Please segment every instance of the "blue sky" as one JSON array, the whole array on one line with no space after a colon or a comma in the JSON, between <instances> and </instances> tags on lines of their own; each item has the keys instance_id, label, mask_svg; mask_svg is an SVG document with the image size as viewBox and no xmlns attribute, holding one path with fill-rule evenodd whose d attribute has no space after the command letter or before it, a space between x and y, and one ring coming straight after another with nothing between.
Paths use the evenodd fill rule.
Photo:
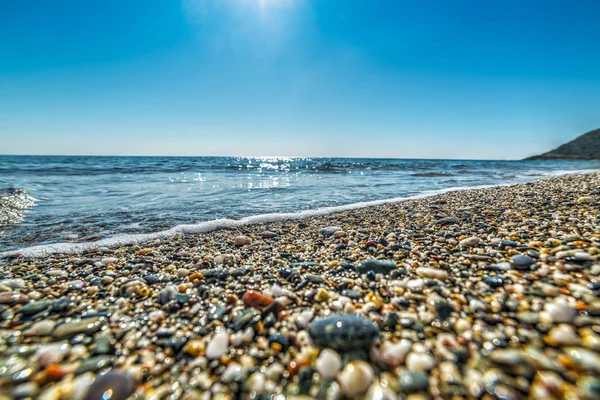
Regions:
<instances>
[{"instance_id":1,"label":"blue sky","mask_svg":"<svg viewBox=\"0 0 600 400\"><path fill-rule=\"evenodd\" d=\"M544 151L600 125L600 3L596 0L561 1L399 0L146 0L60 1L35 0L0 2L0 154L252 155L468 158L519 158Z\"/></svg>"}]
</instances>

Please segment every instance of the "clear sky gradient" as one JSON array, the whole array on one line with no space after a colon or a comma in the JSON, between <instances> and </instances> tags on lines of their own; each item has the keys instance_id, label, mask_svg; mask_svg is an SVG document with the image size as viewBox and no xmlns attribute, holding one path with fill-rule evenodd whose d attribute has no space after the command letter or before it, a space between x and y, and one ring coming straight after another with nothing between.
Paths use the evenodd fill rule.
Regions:
<instances>
[{"instance_id":1,"label":"clear sky gradient","mask_svg":"<svg viewBox=\"0 0 600 400\"><path fill-rule=\"evenodd\" d=\"M584 132L600 127L600 0L557 1L407 0L112 0L93 1L33 0L0 2L0 154L260 155L461 158L495 158L514 159L546 151Z\"/></svg>"}]
</instances>

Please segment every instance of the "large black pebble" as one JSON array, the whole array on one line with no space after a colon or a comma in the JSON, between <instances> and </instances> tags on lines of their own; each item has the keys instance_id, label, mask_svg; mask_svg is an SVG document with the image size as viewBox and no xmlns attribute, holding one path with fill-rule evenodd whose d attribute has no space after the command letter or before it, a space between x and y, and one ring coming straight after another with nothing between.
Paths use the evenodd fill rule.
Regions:
<instances>
[{"instance_id":1,"label":"large black pebble","mask_svg":"<svg viewBox=\"0 0 600 400\"><path fill-rule=\"evenodd\" d=\"M311 325L309 329L310 335L317 345L343 351L360 348L368 349L378 336L379 332L379 328L369 320L359 316L351 314L338 314L331 316L317 319Z\"/></svg>"}]
</instances>

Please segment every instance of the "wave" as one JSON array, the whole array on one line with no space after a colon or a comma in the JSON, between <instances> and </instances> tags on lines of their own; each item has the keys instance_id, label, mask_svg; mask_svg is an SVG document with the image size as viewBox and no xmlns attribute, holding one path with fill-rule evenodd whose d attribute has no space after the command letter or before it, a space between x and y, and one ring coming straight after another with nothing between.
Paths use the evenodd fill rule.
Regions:
<instances>
[{"instance_id":1,"label":"wave","mask_svg":"<svg viewBox=\"0 0 600 400\"><path fill-rule=\"evenodd\" d=\"M455 173L439 172L425 172L423 173L416 173L410 174L410 176L417 177L447 177L455 175Z\"/></svg>"},{"instance_id":2,"label":"wave","mask_svg":"<svg viewBox=\"0 0 600 400\"><path fill-rule=\"evenodd\" d=\"M270 213L246 217L239 219L220 219L201 222L194 224L181 224L165 230L151 233L139 234L118 234L111 237L89 242L67 243L57 243L34 246L12 251L0 252L0 258L6 258L18 254L22 257L32 258L43 257L55 254L78 254L101 247L115 247L141 243L159 239L165 239L184 234L193 234L210 232L215 230L237 228L252 225L283 221L299 220L346 211L429 197L449 192L488 188L498 186L506 186L511 184L502 185L484 185L448 188L438 190L426 191L416 195L348 204L295 212L281 213Z\"/></svg>"},{"instance_id":3,"label":"wave","mask_svg":"<svg viewBox=\"0 0 600 400\"><path fill-rule=\"evenodd\" d=\"M532 180L538 178L550 177L567 175L574 174L583 174L597 172L600 170L593 168L595 169L568 170L553 170L545 171L533 170L520 173L516 175L517 178L522 179Z\"/></svg>"},{"instance_id":4,"label":"wave","mask_svg":"<svg viewBox=\"0 0 600 400\"><path fill-rule=\"evenodd\" d=\"M30 196L25 189L17 188L9 188L7 189L0 190L0 226L21 222L23 218L23 211L27 208L32 207L35 203L36 199Z\"/></svg>"},{"instance_id":5,"label":"wave","mask_svg":"<svg viewBox=\"0 0 600 400\"><path fill-rule=\"evenodd\" d=\"M58 174L70 176L104 175L109 174L127 174L148 173L149 171L153 171L163 173L179 173L189 171L192 167L187 167L167 168L149 165L147 166L130 168L124 167L94 168L53 167L16 168L0 168L0 173L7 174L37 174L41 173L46 174Z\"/></svg>"}]
</instances>

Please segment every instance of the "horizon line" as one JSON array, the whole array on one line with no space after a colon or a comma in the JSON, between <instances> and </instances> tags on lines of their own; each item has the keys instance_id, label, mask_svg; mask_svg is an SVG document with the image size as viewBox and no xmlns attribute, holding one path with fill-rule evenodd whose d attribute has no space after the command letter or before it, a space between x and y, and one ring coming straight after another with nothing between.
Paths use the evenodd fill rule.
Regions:
<instances>
[{"instance_id":1,"label":"horizon line","mask_svg":"<svg viewBox=\"0 0 600 400\"><path fill-rule=\"evenodd\" d=\"M146 155L124 154L115 155L105 154L93 155L95 154L10 154L0 153L0 157L91 157L135 157L144 158L156 157L165 158L169 157L190 158L237 158L260 159L272 158L279 159L370 159L395 160L434 160L457 161L526 161L526 158L491 158L487 159L471 158L449 158L427 157L380 157L358 156L271 156L251 156L229 155ZM560 160L563 161L586 161L584 160ZM539 160L527 160L530 161L541 161Z\"/></svg>"}]
</instances>

